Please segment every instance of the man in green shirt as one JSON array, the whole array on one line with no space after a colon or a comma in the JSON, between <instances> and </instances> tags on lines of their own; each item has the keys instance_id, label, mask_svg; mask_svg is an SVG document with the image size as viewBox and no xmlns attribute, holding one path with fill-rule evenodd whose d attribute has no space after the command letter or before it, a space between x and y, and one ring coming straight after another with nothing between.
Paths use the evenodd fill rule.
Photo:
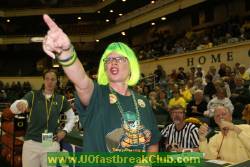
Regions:
<instances>
[{"instance_id":1,"label":"man in green shirt","mask_svg":"<svg viewBox=\"0 0 250 167\"><path fill-rule=\"evenodd\" d=\"M22 166L27 167L47 167L47 152L53 152L60 151L60 147L58 142L64 138L67 133L71 131L74 125L74 113L70 105L65 97L59 94L57 94L55 90L57 81L57 76L55 72L51 70L49 70L44 73L43 77L44 81L44 89L29 92L21 99L16 101L12 104L10 108L13 113L18 114L25 112L28 112L28 125L26 133L23 147L22 160ZM64 128L59 131L59 121L60 113L65 113L67 120Z\"/></svg>"}]
</instances>

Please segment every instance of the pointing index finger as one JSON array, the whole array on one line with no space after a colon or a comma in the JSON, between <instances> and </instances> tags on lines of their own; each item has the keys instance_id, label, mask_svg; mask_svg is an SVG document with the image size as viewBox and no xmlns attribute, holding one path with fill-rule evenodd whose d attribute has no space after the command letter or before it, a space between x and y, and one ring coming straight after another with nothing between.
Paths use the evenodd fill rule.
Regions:
<instances>
[{"instance_id":1,"label":"pointing index finger","mask_svg":"<svg viewBox=\"0 0 250 167\"><path fill-rule=\"evenodd\" d=\"M55 22L46 14L44 14L43 17L45 23L46 23L50 30L53 30L51 31L55 30L59 29L59 28Z\"/></svg>"}]
</instances>

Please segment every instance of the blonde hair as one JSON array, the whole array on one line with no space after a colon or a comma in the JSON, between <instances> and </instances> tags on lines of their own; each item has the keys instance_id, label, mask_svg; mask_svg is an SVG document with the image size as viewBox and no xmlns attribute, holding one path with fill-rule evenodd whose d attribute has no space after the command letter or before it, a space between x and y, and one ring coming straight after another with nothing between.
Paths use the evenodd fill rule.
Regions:
<instances>
[{"instance_id":1,"label":"blonde hair","mask_svg":"<svg viewBox=\"0 0 250 167\"><path fill-rule=\"evenodd\" d=\"M127 58L129 63L130 68L130 72L131 72L129 80L127 82L128 85L131 86L136 85L139 80L140 76L140 70L139 66L138 61L135 54L131 48L125 44L121 42L116 42L109 44L107 48L105 50L102 56L99 64L97 80L98 84L102 85L106 85L109 83L107 73L106 75L104 59L108 57L110 54L114 52L123 56Z\"/></svg>"}]
</instances>

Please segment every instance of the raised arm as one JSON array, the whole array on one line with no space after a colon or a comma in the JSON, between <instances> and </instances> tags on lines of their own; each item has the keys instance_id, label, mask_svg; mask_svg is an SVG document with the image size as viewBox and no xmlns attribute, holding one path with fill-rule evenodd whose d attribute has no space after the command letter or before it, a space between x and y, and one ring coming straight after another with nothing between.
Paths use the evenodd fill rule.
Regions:
<instances>
[{"instance_id":1,"label":"raised arm","mask_svg":"<svg viewBox=\"0 0 250 167\"><path fill-rule=\"evenodd\" d=\"M63 65L64 72L65 72L68 77L73 83L75 87L79 97L82 103L86 106L89 104L90 99L93 92L94 86L93 81L89 78L84 69L81 63L77 57L75 61L73 60L75 59L71 59L75 51L68 36L67 36L48 15L44 14L43 17L44 21L47 25L49 29L43 41L43 49L46 54L53 58L56 58L61 62L68 65ZM69 65L65 62L69 62L70 61L73 63Z\"/></svg>"}]
</instances>

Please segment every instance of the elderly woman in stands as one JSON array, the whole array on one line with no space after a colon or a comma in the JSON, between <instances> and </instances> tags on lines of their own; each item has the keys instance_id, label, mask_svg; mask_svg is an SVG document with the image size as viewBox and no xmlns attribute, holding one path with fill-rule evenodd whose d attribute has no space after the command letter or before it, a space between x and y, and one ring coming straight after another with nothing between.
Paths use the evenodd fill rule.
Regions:
<instances>
[{"instance_id":1,"label":"elderly woman in stands","mask_svg":"<svg viewBox=\"0 0 250 167\"><path fill-rule=\"evenodd\" d=\"M226 96L229 97L231 96L231 91L229 86L227 82L225 82L222 78L214 81L214 85L216 89L216 90L221 88L221 87L225 88Z\"/></svg>"},{"instance_id":2,"label":"elderly woman in stands","mask_svg":"<svg viewBox=\"0 0 250 167\"><path fill-rule=\"evenodd\" d=\"M216 107L220 106L224 106L228 108L232 115L234 108L234 107L231 101L226 95L226 89L223 87L218 87L216 90L216 96L212 99L209 101L207 108L207 111L204 112L204 115L208 117L213 117L214 115L214 111Z\"/></svg>"},{"instance_id":3,"label":"elderly woman in stands","mask_svg":"<svg viewBox=\"0 0 250 167\"><path fill-rule=\"evenodd\" d=\"M199 89L202 90L204 90L204 87L202 78L197 78L194 80L193 87L191 88L191 92L193 95L195 91Z\"/></svg>"},{"instance_id":4,"label":"elderly woman in stands","mask_svg":"<svg viewBox=\"0 0 250 167\"><path fill-rule=\"evenodd\" d=\"M199 117L203 116L204 111L208 110L207 109L207 103L205 99L204 100L204 95L202 90L199 89L194 92L194 99L187 104L187 114L185 114L189 117Z\"/></svg>"}]
</instances>

